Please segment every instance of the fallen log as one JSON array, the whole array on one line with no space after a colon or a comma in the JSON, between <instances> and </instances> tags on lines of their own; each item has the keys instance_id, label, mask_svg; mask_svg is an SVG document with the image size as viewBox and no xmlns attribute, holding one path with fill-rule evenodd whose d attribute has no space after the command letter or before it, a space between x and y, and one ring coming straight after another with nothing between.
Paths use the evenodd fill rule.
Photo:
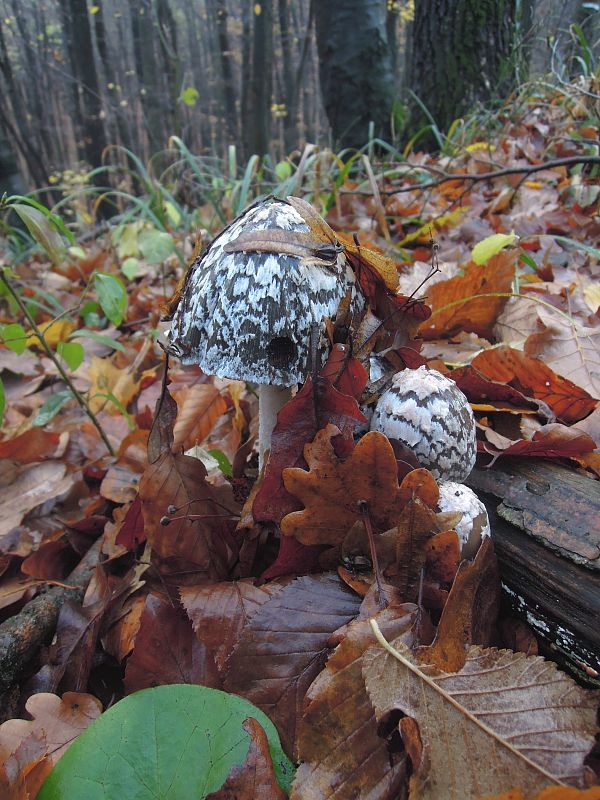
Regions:
<instances>
[{"instance_id":1,"label":"fallen log","mask_svg":"<svg viewBox=\"0 0 600 800\"><path fill-rule=\"evenodd\" d=\"M548 462L524 462L506 458L490 469L476 468L467 482L485 503L488 510L494 543L500 566L505 603L533 628L543 653L554 660L588 685L600 687L600 482L572 469Z\"/></svg>"},{"instance_id":2,"label":"fallen log","mask_svg":"<svg viewBox=\"0 0 600 800\"><path fill-rule=\"evenodd\" d=\"M0 723L11 716L11 708L14 700L12 687L18 681L24 666L35 656L42 645L48 643L54 634L60 608L67 599L81 603L93 571L98 564L102 540L101 536L89 549L78 565L65 580L65 586L55 586L36 596L23 607L20 612L0 625Z\"/></svg>"}]
</instances>

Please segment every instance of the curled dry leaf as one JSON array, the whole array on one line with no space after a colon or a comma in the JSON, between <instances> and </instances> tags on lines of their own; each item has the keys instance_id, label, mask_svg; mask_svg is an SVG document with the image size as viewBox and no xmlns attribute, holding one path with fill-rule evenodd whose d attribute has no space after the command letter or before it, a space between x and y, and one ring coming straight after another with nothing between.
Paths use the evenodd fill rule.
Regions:
<instances>
[{"instance_id":1,"label":"curled dry leaf","mask_svg":"<svg viewBox=\"0 0 600 800\"><path fill-rule=\"evenodd\" d=\"M340 461L335 454L331 439L339 433L335 426L330 425L318 432L313 443L303 449L310 472L296 468L284 469L285 488L304 503L304 510L289 514L281 520L281 530L287 536L293 536L305 544L340 544L355 521L361 518L358 502L367 502L374 527L381 532L387 530L395 524L400 506L396 459L388 439L379 432L369 432L359 442L348 459Z\"/></svg>"},{"instance_id":2,"label":"curled dry leaf","mask_svg":"<svg viewBox=\"0 0 600 800\"><path fill-rule=\"evenodd\" d=\"M544 363L510 347L503 346L483 351L473 359L472 366L490 379L511 385L523 393L545 402L563 423L570 425L589 415L597 405L597 400L577 385L557 374Z\"/></svg>"},{"instance_id":3,"label":"curled dry leaf","mask_svg":"<svg viewBox=\"0 0 600 800\"><path fill-rule=\"evenodd\" d=\"M359 797L367 797L373 800L385 800L396 795L406 778L406 760L400 753L390 753L385 739L379 737L373 708L366 692L361 668L363 654L373 642L372 632L366 619L350 623L341 642L307 692L304 712L298 733L298 753L302 762L297 772L290 800L348 800ZM407 604L385 609L376 616L382 628L392 638L399 636L411 644L417 611L415 606Z\"/></svg>"},{"instance_id":4,"label":"curled dry leaf","mask_svg":"<svg viewBox=\"0 0 600 800\"><path fill-rule=\"evenodd\" d=\"M68 692L61 698L48 693L35 694L26 702L26 709L32 720L12 719L0 725L0 788L6 788L8 800L33 800L49 771L78 735L98 717L102 710L100 702L93 695Z\"/></svg>"},{"instance_id":5,"label":"curled dry leaf","mask_svg":"<svg viewBox=\"0 0 600 800\"><path fill-rule=\"evenodd\" d=\"M159 685L184 683L205 685L214 688L222 688L212 655L194 634L190 620L186 617L181 608L173 605L170 601L154 594L146 596L145 606L141 616L139 629L135 638L133 652L127 662L125 674L125 686L128 693Z\"/></svg>"},{"instance_id":6,"label":"curled dry leaf","mask_svg":"<svg viewBox=\"0 0 600 800\"><path fill-rule=\"evenodd\" d=\"M178 573L177 585L217 581L226 577L237 558L237 545L233 535L238 509L229 486L214 487L206 482L206 469L198 459L164 452L156 462L148 467L141 479L139 488L146 533L154 552L161 560L163 574ZM179 509L167 527L160 523L171 504Z\"/></svg>"},{"instance_id":7,"label":"curled dry leaf","mask_svg":"<svg viewBox=\"0 0 600 800\"><path fill-rule=\"evenodd\" d=\"M420 661L432 664L447 672L457 671L464 665L468 649L472 644L489 645L496 623L500 600L500 576L491 538L485 537L473 562L461 561L443 610L434 641L430 646L420 648L418 652Z\"/></svg>"},{"instance_id":8,"label":"curled dry leaf","mask_svg":"<svg viewBox=\"0 0 600 800\"><path fill-rule=\"evenodd\" d=\"M363 670L368 693L379 721L395 708L415 719L419 726L423 747L421 766L411 777L411 795L422 800L475 800L516 785L528 796L549 785L567 783L582 786L584 781L583 760L595 740L597 696L578 687L572 679L559 672L555 665L540 657L476 647L471 648L463 668L457 673L446 673L429 666L417 666L405 644L400 639L392 644L398 653L393 655L380 647L373 647L365 654Z\"/></svg>"},{"instance_id":9,"label":"curled dry leaf","mask_svg":"<svg viewBox=\"0 0 600 800\"><path fill-rule=\"evenodd\" d=\"M277 727L286 751L292 753L294 748L296 728L301 713L304 696L309 685L321 670L328 652L328 642L333 631L355 618L361 600L345 587L336 575L325 574L301 577L294 581L266 603L254 614L244 629L238 644L226 665L227 673L224 688L246 698L263 710Z\"/></svg>"},{"instance_id":10,"label":"curled dry leaf","mask_svg":"<svg viewBox=\"0 0 600 800\"><path fill-rule=\"evenodd\" d=\"M593 452L596 448L594 440L587 434L580 431L576 427L570 428L558 423L552 423L540 427L534 434L531 440L522 440L512 441L504 437L494 437L495 444L501 443L505 446L501 450L486 443L483 450L493 455L495 459L502 455L518 456L532 458L572 458L576 459L587 453Z\"/></svg>"},{"instance_id":11,"label":"curled dry leaf","mask_svg":"<svg viewBox=\"0 0 600 800\"><path fill-rule=\"evenodd\" d=\"M217 791L206 796L206 800L282 800L287 800L287 794L279 785L276 778L270 753L268 739L263 729L255 719L250 717L241 725L251 737L249 750L244 763L232 768L223 786Z\"/></svg>"},{"instance_id":12,"label":"curled dry leaf","mask_svg":"<svg viewBox=\"0 0 600 800\"><path fill-rule=\"evenodd\" d=\"M424 338L431 339L444 335L448 336L462 330L475 333L486 338L490 338L495 321L507 301L507 297L494 296L494 293L502 295L510 292L513 279L517 254L516 251L503 251L489 260L485 265L468 264L464 274L435 284L427 289L427 298L432 310L432 317L422 324L419 331Z\"/></svg>"}]
</instances>

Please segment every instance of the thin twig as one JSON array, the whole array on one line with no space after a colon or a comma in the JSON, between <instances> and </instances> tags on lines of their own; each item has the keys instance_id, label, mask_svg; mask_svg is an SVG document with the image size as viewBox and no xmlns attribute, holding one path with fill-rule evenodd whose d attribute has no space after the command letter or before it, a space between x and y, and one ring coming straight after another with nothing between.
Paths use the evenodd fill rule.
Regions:
<instances>
[{"instance_id":1,"label":"thin twig","mask_svg":"<svg viewBox=\"0 0 600 800\"><path fill-rule=\"evenodd\" d=\"M110 455L114 457L115 453L109 441L105 432L83 396L75 387L72 381L61 365L58 359L47 343L45 338L29 311L7 277L5 269L1 269L1 278L8 290L27 320L40 342L48 357L52 360L63 380L68 387L79 404L95 426Z\"/></svg>"}]
</instances>

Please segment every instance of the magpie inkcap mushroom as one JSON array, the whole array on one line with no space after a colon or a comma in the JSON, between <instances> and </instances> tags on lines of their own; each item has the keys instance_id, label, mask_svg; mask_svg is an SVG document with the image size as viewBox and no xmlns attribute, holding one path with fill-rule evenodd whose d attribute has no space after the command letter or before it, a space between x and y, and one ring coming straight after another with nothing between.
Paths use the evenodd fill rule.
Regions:
<instances>
[{"instance_id":1,"label":"magpie inkcap mushroom","mask_svg":"<svg viewBox=\"0 0 600 800\"><path fill-rule=\"evenodd\" d=\"M476 455L475 423L473 413L466 397L454 382L437 371L422 366L415 370L406 369L394 375L390 388L383 392L376 405L371 422L371 430L381 431L389 438L396 438L415 455L421 465L431 471L435 478L441 480L464 481L474 467Z\"/></svg>"},{"instance_id":2,"label":"magpie inkcap mushroom","mask_svg":"<svg viewBox=\"0 0 600 800\"><path fill-rule=\"evenodd\" d=\"M461 547L461 553L464 558L473 558L483 538L490 535L490 527L488 514L485 506L472 489L460 483L449 481L441 481L439 485L439 492L438 507L441 512L449 513L458 512L462 514L460 521L455 524L454 528L458 534Z\"/></svg>"},{"instance_id":3,"label":"magpie inkcap mushroom","mask_svg":"<svg viewBox=\"0 0 600 800\"><path fill-rule=\"evenodd\" d=\"M318 361L323 362L329 348L325 333L325 319L334 318L341 300L349 293L358 300L353 273L331 230L305 202L294 197L286 201L269 196L250 207L227 227L192 264L187 275L168 331L169 351L185 364L198 364L206 374L259 383L259 458L268 448L277 413L291 395L291 387L305 380L311 368L310 344L316 333ZM329 235L320 238L314 227L315 216Z\"/></svg>"}]
</instances>

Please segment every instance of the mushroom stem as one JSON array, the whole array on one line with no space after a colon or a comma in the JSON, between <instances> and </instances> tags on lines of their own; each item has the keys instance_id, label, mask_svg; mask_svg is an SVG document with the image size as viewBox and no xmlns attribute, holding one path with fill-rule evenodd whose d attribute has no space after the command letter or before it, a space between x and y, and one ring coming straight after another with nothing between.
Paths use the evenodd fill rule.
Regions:
<instances>
[{"instance_id":1,"label":"mushroom stem","mask_svg":"<svg viewBox=\"0 0 600 800\"><path fill-rule=\"evenodd\" d=\"M285 387L277 385L262 384L258 386L259 406L259 469L262 470L264 463L264 454L270 447L271 435L277 421L277 415L279 411L292 396L292 387Z\"/></svg>"}]
</instances>

